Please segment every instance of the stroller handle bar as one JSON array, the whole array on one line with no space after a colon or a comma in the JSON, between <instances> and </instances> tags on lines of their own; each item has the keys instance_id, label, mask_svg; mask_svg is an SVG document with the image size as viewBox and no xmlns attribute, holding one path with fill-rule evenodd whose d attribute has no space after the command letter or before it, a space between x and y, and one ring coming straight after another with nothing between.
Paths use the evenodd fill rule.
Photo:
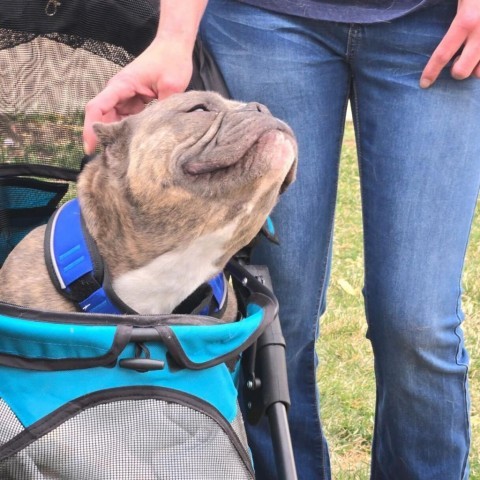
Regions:
<instances>
[{"instance_id":1,"label":"stroller handle bar","mask_svg":"<svg viewBox=\"0 0 480 480\"><path fill-rule=\"evenodd\" d=\"M266 266L243 264L235 260L231 260L227 267L231 274L244 288L248 289L247 300L249 294L258 293L266 296L274 303L273 318L254 345L244 352L244 385L243 394L247 409L247 420L252 424L257 424L265 414L268 419L270 427L278 480L297 480L297 475L287 415L290 402L285 355L286 342L282 334L278 312L278 302L273 292L271 279Z\"/></svg>"}]
</instances>

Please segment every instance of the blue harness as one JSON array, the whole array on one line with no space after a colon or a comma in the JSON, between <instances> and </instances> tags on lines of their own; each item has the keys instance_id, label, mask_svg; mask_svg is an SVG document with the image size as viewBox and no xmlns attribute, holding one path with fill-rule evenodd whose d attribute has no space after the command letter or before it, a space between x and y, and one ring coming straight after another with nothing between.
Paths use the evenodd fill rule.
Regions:
<instances>
[{"instance_id":1,"label":"blue harness","mask_svg":"<svg viewBox=\"0 0 480 480\"><path fill-rule=\"evenodd\" d=\"M79 204L77 199L73 199L63 205L51 218L47 227L45 238L45 259L51 279L58 291L69 300L74 302L80 311L92 313L123 314L127 313L132 314L136 313L117 296L112 288L108 273L104 267L103 262L93 239L88 233L83 222ZM201 286L175 309L173 313L181 313L220 316L226 305L228 287L223 272L217 275L207 283Z\"/></svg>"}]
</instances>

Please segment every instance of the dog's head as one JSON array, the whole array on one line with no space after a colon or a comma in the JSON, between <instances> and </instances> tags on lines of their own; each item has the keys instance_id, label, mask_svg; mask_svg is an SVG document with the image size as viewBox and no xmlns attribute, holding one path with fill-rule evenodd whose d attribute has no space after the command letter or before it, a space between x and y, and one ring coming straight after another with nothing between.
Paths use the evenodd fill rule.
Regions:
<instances>
[{"instance_id":1,"label":"dog's head","mask_svg":"<svg viewBox=\"0 0 480 480\"><path fill-rule=\"evenodd\" d=\"M220 260L225 261L255 236L276 202L278 196L295 178L297 148L293 133L285 123L272 116L266 107L256 103L243 103L227 100L212 92L190 92L174 95L147 108L141 113L114 124L97 124L93 127L104 149L100 157L102 174L117 191L123 191L139 238L150 237L145 241L145 249L154 249L158 255L219 231L229 232L220 236L225 253Z\"/></svg>"}]
</instances>

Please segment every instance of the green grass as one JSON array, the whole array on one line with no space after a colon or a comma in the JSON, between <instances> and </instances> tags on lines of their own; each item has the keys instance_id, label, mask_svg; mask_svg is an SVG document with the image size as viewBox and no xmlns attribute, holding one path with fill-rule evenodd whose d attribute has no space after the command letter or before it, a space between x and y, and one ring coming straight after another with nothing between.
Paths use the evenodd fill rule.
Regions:
<instances>
[{"instance_id":1,"label":"green grass","mask_svg":"<svg viewBox=\"0 0 480 480\"><path fill-rule=\"evenodd\" d=\"M349 123L346 130L343 148L335 233L333 265L327 312L321 320L321 336L318 346L320 361L318 378L321 395L321 407L324 429L329 442L332 465L332 475L335 480L361 480L369 478L370 451L374 416L375 390L373 370L373 360L370 343L365 337L366 327L361 289L363 285L363 251L359 179L353 130ZM477 212L465 266L463 308L466 315L464 326L467 345L471 357L470 380L472 403L472 418L471 480L480 480L480 260L480 212Z\"/></svg>"}]
</instances>

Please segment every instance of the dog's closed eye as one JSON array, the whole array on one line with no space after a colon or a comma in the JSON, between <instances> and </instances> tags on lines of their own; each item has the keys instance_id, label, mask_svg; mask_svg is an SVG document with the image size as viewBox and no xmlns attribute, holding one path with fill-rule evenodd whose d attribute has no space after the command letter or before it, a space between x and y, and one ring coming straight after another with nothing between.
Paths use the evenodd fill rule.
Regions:
<instances>
[{"instance_id":1,"label":"dog's closed eye","mask_svg":"<svg viewBox=\"0 0 480 480\"><path fill-rule=\"evenodd\" d=\"M206 105L204 104L198 104L188 110L187 113L202 111L206 112L210 111Z\"/></svg>"}]
</instances>

